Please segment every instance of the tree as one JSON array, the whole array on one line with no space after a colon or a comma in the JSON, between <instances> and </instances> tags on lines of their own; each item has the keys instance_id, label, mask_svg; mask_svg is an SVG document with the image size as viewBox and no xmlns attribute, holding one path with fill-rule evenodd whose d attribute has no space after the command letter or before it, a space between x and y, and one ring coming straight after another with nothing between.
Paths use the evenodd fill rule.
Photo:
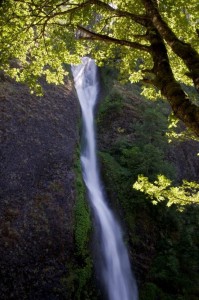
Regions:
<instances>
[{"instance_id":1,"label":"tree","mask_svg":"<svg viewBox=\"0 0 199 300\"><path fill-rule=\"evenodd\" d=\"M152 199L154 204L162 201L167 200L167 205L170 206L173 204L180 206L181 208L188 204L199 204L199 184L195 182L189 182L183 179L183 184L180 186L171 186L172 182L169 179L162 175L157 175L157 179L154 183L150 183L147 177L142 175L138 175L138 180L134 183L133 188L147 194L150 199Z\"/></svg>"},{"instance_id":2,"label":"tree","mask_svg":"<svg viewBox=\"0 0 199 300\"><path fill-rule=\"evenodd\" d=\"M3 2L0 8L0 21L1 31L0 38L1 54L0 63L5 72L18 80L28 83L32 89L39 89L38 78L44 74L48 82L61 83L66 73L63 63L78 63L81 56L90 54L100 64L112 62L120 69L121 76L133 82L140 81L148 88L142 92L150 96L151 87L158 89L170 104L175 116L181 120L199 137L199 104L192 102L191 97L186 94L181 83L192 84L199 90L199 58L197 41L198 37L197 21L198 1L194 0L187 2L183 0L129 0L114 0L110 2L106 0L47 0L43 1L37 0L9 0ZM13 67L13 59L16 59Z\"/></svg>"}]
</instances>

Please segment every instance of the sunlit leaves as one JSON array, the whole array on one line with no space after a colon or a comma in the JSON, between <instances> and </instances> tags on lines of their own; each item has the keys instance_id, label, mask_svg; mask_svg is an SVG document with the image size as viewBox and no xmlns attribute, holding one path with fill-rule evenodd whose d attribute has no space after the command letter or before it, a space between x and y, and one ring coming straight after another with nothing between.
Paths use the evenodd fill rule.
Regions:
<instances>
[{"instance_id":1,"label":"sunlit leaves","mask_svg":"<svg viewBox=\"0 0 199 300\"><path fill-rule=\"evenodd\" d=\"M161 93L158 91L157 90L155 87L151 86L143 86L141 95L142 95L151 100L154 101L161 97Z\"/></svg>"},{"instance_id":2,"label":"sunlit leaves","mask_svg":"<svg viewBox=\"0 0 199 300\"><path fill-rule=\"evenodd\" d=\"M138 82L142 79L143 75L141 70L140 70L136 72L134 72L130 75L129 80L133 83L134 83Z\"/></svg>"},{"instance_id":3,"label":"sunlit leaves","mask_svg":"<svg viewBox=\"0 0 199 300\"><path fill-rule=\"evenodd\" d=\"M133 188L142 192L146 194L152 201L154 205L161 201L166 200L168 206L175 204L179 206L183 206L189 204L199 204L199 183L193 182L189 182L184 180L182 186L172 186L172 181L162 175L159 175L154 183L149 182L148 178L142 175L138 175L138 180L134 183Z\"/></svg>"},{"instance_id":4,"label":"sunlit leaves","mask_svg":"<svg viewBox=\"0 0 199 300\"><path fill-rule=\"evenodd\" d=\"M172 112L169 116L168 120L169 122L168 128L166 134L166 135L168 138L168 142L171 143L175 141L179 141L194 140L199 142L199 138L192 133L193 132L188 129L182 129L182 126L180 126L180 120L175 117L173 113Z\"/></svg>"},{"instance_id":5,"label":"sunlit leaves","mask_svg":"<svg viewBox=\"0 0 199 300\"><path fill-rule=\"evenodd\" d=\"M159 1L159 9L162 15L170 27L177 35L181 40L191 43L195 48L199 50L198 37L196 31L196 29L198 25L198 18L199 4L197 0L186 1L182 0L178 0L174 1L170 0L165 0L167 1Z\"/></svg>"},{"instance_id":6,"label":"sunlit leaves","mask_svg":"<svg viewBox=\"0 0 199 300\"><path fill-rule=\"evenodd\" d=\"M116 0L112 1L118 8L123 10L127 10L133 13L138 14L142 14L144 11L144 9L140 0L122 0L124 1L119 0Z\"/></svg>"},{"instance_id":7,"label":"sunlit leaves","mask_svg":"<svg viewBox=\"0 0 199 300\"><path fill-rule=\"evenodd\" d=\"M63 25L69 21L66 15L62 19L62 13L65 8L62 6L60 1L45 1L42 5L42 1L15 1L10 0L9 4L5 3L5 7L1 7L0 16L1 32L0 36L1 56L1 66L7 74L19 81L27 83L33 91L33 89L39 90L38 78L44 74L48 82L58 84L63 83L64 77L67 73L64 67L64 64L78 63L80 54L84 56L84 47L75 38L73 27ZM72 3L69 8L73 8ZM9 62L14 61L14 64Z\"/></svg>"},{"instance_id":8,"label":"sunlit leaves","mask_svg":"<svg viewBox=\"0 0 199 300\"><path fill-rule=\"evenodd\" d=\"M143 5L141 0L115 0L111 1L111 10L109 9L110 5L110 1L97 1L71 0L67 1L55 0L48 0L44 1L38 0L9 0L4 2L0 9L0 41L1 55L0 62L3 69L11 76L23 82L28 82L34 89L34 84L38 84L37 79L44 74L49 82L59 83L63 83L63 78L66 73L63 64L78 63L81 56L86 55L92 55L100 66L106 63L114 64L120 70L122 80L127 81L136 82L142 80L145 75L138 70L138 60L142 57L142 65L139 65L140 70L149 69L153 68L153 62L150 54L145 51L110 43L104 40L98 41L94 38L89 41L83 38L87 37L77 29L77 25L80 25L91 30L97 34L101 34L118 39L137 43L141 45L149 45L149 41L146 37L146 27L137 22L135 18L130 16L129 13L138 17L143 16L147 13ZM161 15L168 23L170 27L177 35L179 39L191 43L194 47L198 47L196 30L197 22L197 1L191 0L186 3L182 0L173 1L168 0L164 1L158 1L159 9ZM190 79L185 74L187 69L180 59L168 48L170 63L176 79L182 82L191 83ZM145 88L142 93L153 100L155 96L153 87L147 91ZM17 59L21 70L13 69L13 66L8 67L9 63L13 59ZM26 78L31 75L33 78ZM122 15L117 12L122 11Z\"/></svg>"},{"instance_id":9,"label":"sunlit leaves","mask_svg":"<svg viewBox=\"0 0 199 300\"><path fill-rule=\"evenodd\" d=\"M118 39L125 39L131 41L137 40L133 36L144 32L141 26L125 17L120 17L101 6L91 5L93 4L85 5L85 1L69 1L65 2L48 0L44 2L31 0L27 1L10 0L2 9L1 22L3 28L1 41L4 45L5 49L4 61L7 63L10 58L18 58L22 64L22 67L30 70L39 76L46 73L48 81L57 83L57 77L62 83L63 72L60 66L63 63L78 63L78 56L88 53L96 53L96 57L99 64L104 61L114 57L117 47L109 44L99 43L77 42L76 36L77 32L75 28L78 23L84 26L89 26L96 32L105 33ZM133 73L136 59L141 55L136 50L134 54L128 55L128 51L124 51L125 55L125 63L122 64L121 71L128 75ZM140 13L140 3L137 1L113 1L113 7L126 10L135 13ZM11 70L8 75L16 76L16 80L24 81L24 74L28 75L29 72ZM58 68L61 72L59 76L55 75L54 68ZM47 64L49 66L48 73L44 68ZM118 61L122 58L119 54ZM52 75L48 74L52 69ZM141 42L146 44L146 40ZM2 60L3 69L5 67ZM126 63L129 59L130 64ZM30 63L25 62L28 59Z\"/></svg>"},{"instance_id":10,"label":"sunlit leaves","mask_svg":"<svg viewBox=\"0 0 199 300\"><path fill-rule=\"evenodd\" d=\"M170 47L167 47L168 54L171 67L174 72L175 79L178 81L182 83L182 82L186 84L191 85L192 84L192 80L187 76L186 77L186 72L187 74L188 70L186 66L182 60L172 51Z\"/></svg>"}]
</instances>

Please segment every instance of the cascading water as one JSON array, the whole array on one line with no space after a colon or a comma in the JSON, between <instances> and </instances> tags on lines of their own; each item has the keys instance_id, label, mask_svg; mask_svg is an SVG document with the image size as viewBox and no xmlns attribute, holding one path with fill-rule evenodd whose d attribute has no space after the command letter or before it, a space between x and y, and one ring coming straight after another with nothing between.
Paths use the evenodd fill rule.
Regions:
<instances>
[{"instance_id":1,"label":"cascading water","mask_svg":"<svg viewBox=\"0 0 199 300\"><path fill-rule=\"evenodd\" d=\"M84 180L88 191L88 196L96 218L100 227L100 236L97 238L101 248L101 254L103 262L102 267L102 279L104 283L109 300L137 300L138 298L137 286L131 271L130 264L126 248L122 239L122 235L120 227L106 203L101 185L98 168L96 154L95 136L94 117L94 110L97 99L99 87L98 88L97 69L94 60L86 57L82 59L82 64L77 66L73 66L72 70L75 82L75 85L81 107L84 127L85 143L85 147L84 151L81 155L81 160Z\"/></svg>"}]
</instances>

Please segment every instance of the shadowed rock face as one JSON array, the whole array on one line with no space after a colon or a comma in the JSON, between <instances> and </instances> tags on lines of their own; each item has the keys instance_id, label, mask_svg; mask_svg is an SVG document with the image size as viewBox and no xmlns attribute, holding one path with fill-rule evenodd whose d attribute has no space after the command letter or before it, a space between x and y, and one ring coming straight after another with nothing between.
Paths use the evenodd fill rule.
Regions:
<instances>
[{"instance_id":1,"label":"shadowed rock face","mask_svg":"<svg viewBox=\"0 0 199 300\"><path fill-rule=\"evenodd\" d=\"M134 96L133 92L127 88L116 86L123 98L122 108L118 109L117 105L113 106L114 96L112 102L109 100L107 107L99 117L98 136L98 144L99 150L111 156L113 160L108 156L104 161L102 155L102 173L109 200L112 206L116 209L120 219L124 221L124 227L129 238L129 246L131 258L133 262L134 269L141 293L144 289L144 285L148 280L152 283L151 267L158 256L159 247L161 248L163 244L163 239L161 235L167 237L170 242L173 238L173 245L182 238L183 242L184 231L180 232L180 229L172 225L171 220L175 221L174 214L169 217L168 210L160 209L156 206L144 202L140 198L140 205L138 200L132 192L133 179L132 178L122 190L124 182L122 170L116 176L110 167L111 163L107 166L106 164L108 160L117 162L113 166L117 172L118 163L121 163L123 154L121 150L125 150L128 146L130 147L137 146L136 142L140 137L133 125L142 123L144 120L144 109L148 108L142 105L144 101ZM176 181L181 184L182 179L199 182L199 158L197 154L199 151L199 143L195 141L177 142L170 144L165 149L165 157L169 162L173 164L176 175ZM187 215L189 219L191 214L191 209ZM180 216L175 212L176 219ZM179 253L175 255L179 260ZM171 289L169 285L168 295ZM160 295L159 299L164 299ZM198 227L193 226L194 230ZM196 275L191 274L192 278ZM163 268L160 263L160 269ZM184 226L182 222L180 226ZM163 134L162 139L165 138Z\"/></svg>"},{"instance_id":2,"label":"shadowed rock face","mask_svg":"<svg viewBox=\"0 0 199 300\"><path fill-rule=\"evenodd\" d=\"M191 141L180 142L182 143L176 143L175 145L171 145L168 155L168 159L176 166L177 174L179 180L185 179L189 181L194 181L198 182L199 178L199 159L197 155L199 151L199 146L198 142L193 141L189 140Z\"/></svg>"},{"instance_id":3,"label":"shadowed rock face","mask_svg":"<svg viewBox=\"0 0 199 300\"><path fill-rule=\"evenodd\" d=\"M0 183L1 188L0 217L0 299L49 299L67 299L67 288L64 281L67 276L74 251L73 231L74 205L75 200L73 164L75 147L79 137L77 127L79 115L79 110L76 98L73 93L71 83L67 82L64 87L57 87L43 83L44 91L44 97L38 97L31 95L25 86L12 82L5 81L0 82L1 140L0 165L1 172Z\"/></svg>"}]
</instances>

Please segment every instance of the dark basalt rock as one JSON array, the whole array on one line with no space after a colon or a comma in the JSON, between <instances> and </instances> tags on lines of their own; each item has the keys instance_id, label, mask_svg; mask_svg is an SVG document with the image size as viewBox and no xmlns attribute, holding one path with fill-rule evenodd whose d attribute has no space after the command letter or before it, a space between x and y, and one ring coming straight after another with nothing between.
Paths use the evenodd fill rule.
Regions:
<instances>
[{"instance_id":1,"label":"dark basalt rock","mask_svg":"<svg viewBox=\"0 0 199 300\"><path fill-rule=\"evenodd\" d=\"M28 88L23 85L10 81L5 80L0 82L1 125L0 123L1 138L0 167L1 171L0 184L1 188L0 217L0 299L32 299L54 299L68 299L67 292L68 287L63 283L68 274L69 266L73 257L74 250L73 231L75 194L74 189L74 182L73 163L75 147L79 138L78 129L79 108L72 86L69 81L62 87L51 86L43 82L44 96L38 97L29 93Z\"/></svg>"}]
</instances>

